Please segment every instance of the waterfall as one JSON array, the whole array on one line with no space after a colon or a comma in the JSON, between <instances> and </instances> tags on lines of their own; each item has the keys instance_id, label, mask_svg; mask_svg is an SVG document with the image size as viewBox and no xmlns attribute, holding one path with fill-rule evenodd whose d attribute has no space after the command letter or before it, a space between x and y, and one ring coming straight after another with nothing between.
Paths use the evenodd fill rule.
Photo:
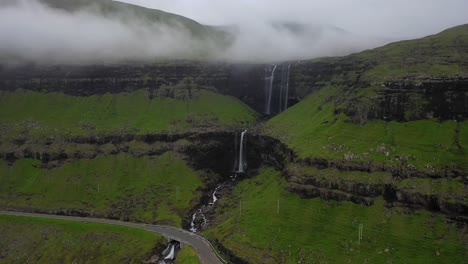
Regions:
<instances>
[{"instance_id":1,"label":"waterfall","mask_svg":"<svg viewBox=\"0 0 468 264\"><path fill-rule=\"evenodd\" d=\"M197 228L196 219L197 221L197 215L199 215L202 219L201 227L207 226L208 220L203 212L206 208L206 205L203 205L201 208L194 212L194 213L192 216L191 226L190 231L194 233L196 233L198 229Z\"/></svg>"},{"instance_id":2,"label":"waterfall","mask_svg":"<svg viewBox=\"0 0 468 264\"><path fill-rule=\"evenodd\" d=\"M192 214L191 219L189 230L193 233L197 232L199 228L202 230L206 227L209 222L209 220L206 215L210 216L210 212L213 208L218 200L218 191L226 185L229 185L229 183L222 183L216 187L211 194L212 199L209 203L204 204ZM240 141L238 138L238 133L235 134L235 143L234 168L233 173L231 177L232 181L235 181L238 175L244 173L247 167L246 156L246 137L247 130L240 133ZM166 256L167 252L163 255Z\"/></svg>"},{"instance_id":3,"label":"waterfall","mask_svg":"<svg viewBox=\"0 0 468 264\"><path fill-rule=\"evenodd\" d=\"M277 66L278 65L274 65L273 69L270 76L265 78L266 84L265 94L266 94L265 113L266 115L270 115L271 113L271 102L273 90L274 76Z\"/></svg>"},{"instance_id":4,"label":"waterfall","mask_svg":"<svg viewBox=\"0 0 468 264\"><path fill-rule=\"evenodd\" d=\"M286 110L287 110L289 95L289 81L290 69L290 65L283 65L282 68L281 79L281 83L278 108L278 113L280 113Z\"/></svg>"},{"instance_id":5,"label":"waterfall","mask_svg":"<svg viewBox=\"0 0 468 264\"><path fill-rule=\"evenodd\" d=\"M196 216L198 211L196 211L192 216L191 226L190 231L194 233L197 231L196 224L195 225Z\"/></svg>"},{"instance_id":6,"label":"waterfall","mask_svg":"<svg viewBox=\"0 0 468 264\"><path fill-rule=\"evenodd\" d=\"M162 255L163 259L157 263L162 264L173 263L173 261L176 257L176 255L178 251L180 248L180 243L177 241L173 241L170 241L167 247L162 253Z\"/></svg>"},{"instance_id":7,"label":"waterfall","mask_svg":"<svg viewBox=\"0 0 468 264\"><path fill-rule=\"evenodd\" d=\"M171 249L169 253L165 258L166 259L170 259L170 260L174 259L175 255L175 245L173 245L172 244Z\"/></svg>"},{"instance_id":8,"label":"waterfall","mask_svg":"<svg viewBox=\"0 0 468 264\"><path fill-rule=\"evenodd\" d=\"M220 184L222 185L217 186L214 191L212 195L212 202L209 203L209 205L215 205L216 201L217 203L218 197L216 196L218 191L224 184Z\"/></svg>"},{"instance_id":9,"label":"waterfall","mask_svg":"<svg viewBox=\"0 0 468 264\"><path fill-rule=\"evenodd\" d=\"M246 148L245 147L245 142L244 138L247 132L247 130L246 130L241 133L240 143L239 156L239 160L238 162L239 166L237 172L240 173L244 173L245 171L246 165L244 152Z\"/></svg>"},{"instance_id":10,"label":"waterfall","mask_svg":"<svg viewBox=\"0 0 468 264\"><path fill-rule=\"evenodd\" d=\"M283 111L286 111L288 108L289 92L289 85L290 75L290 71L291 65L288 65L287 72L287 73L286 90L284 103L284 107Z\"/></svg>"}]
</instances>

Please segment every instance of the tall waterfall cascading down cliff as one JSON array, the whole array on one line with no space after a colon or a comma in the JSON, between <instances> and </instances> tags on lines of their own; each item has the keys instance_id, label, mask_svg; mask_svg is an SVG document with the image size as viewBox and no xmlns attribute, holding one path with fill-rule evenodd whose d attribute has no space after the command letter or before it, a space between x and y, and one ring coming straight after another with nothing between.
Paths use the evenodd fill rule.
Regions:
<instances>
[{"instance_id":1,"label":"tall waterfall cascading down cliff","mask_svg":"<svg viewBox=\"0 0 468 264\"><path fill-rule=\"evenodd\" d=\"M284 64L282 65L273 65L273 67L265 67L265 107L264 114L268 116L272 116L284 112L288 108L289 96L289 84L291 64ZM275 74L278 67L281 67L281 73L275 79Z\"/></svg>"},{"instance_id":2,"label":"tall waterfall cascading down cliff","mask_svg":"<svg viewBox=\"0 0 468 264\"><path fill-rule=\"evenodd\" d=\"M287 65L282 65L281 83L278 108L278 113L284 112L288 108L289 90L289 83L290 69L291 65Z\"/></svg>"},{"instance_id":3,"label":"tall waterfall cascading down cliff","mask_svg":"<svg viewBox=\"0 0 468 264\"><path fill-rule=\"evenodd\" d=\"M265 93L266 97L265 104L265 112L263 112L267 115L271 115L271 104L273 92L274 77L276 69L277 69L277 65L274 65L270 75L269 76L265 78Z\"/></svg>"},{"instance_id":4,"label":"tall waterfall cascading down cliff","mask_svg":"<svg viewBox=\"0 0 468 264\"><path fill-rule=\"evenodd\" d=\"M237 172L240 173L244 173L246 168L246 164L245 155L246 148L245 143L246 145L245 136L248 130L246 130L241 133L240 141L239 154L239 159L238 164L239 164Z\"/></svg>"},{"instance_id":5,"label":"tall waterfall cascading down cliff","mask_svg":"<svg viewBox=\"0 0 468 264\"><path fill-rule=\"evenodd\" d=\"M219 198L218 193L221 189L230 185L227 181L218 185L211 193L211 201L206 204L203 204L199 209L195 210L191 216L191 220L189 230L194 233L196 233L200 227L203 228L208 224L208 219L206 215L209 216L212 209L215 205ZM247 130L240 133L240 139L238 133L235 134L235 146L234 167L233 174L231 177L232 181L236 180L238 175L244 174L247 168L246 153L246 138Z\"/></svg>"}]
</instances>

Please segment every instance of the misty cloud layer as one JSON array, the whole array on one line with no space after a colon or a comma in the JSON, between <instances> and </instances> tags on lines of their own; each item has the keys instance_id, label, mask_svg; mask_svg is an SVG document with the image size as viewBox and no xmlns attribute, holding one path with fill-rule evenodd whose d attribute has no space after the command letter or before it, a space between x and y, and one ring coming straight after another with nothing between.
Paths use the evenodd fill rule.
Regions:
<instances>
[{"instance_id":1,"label":"misty cloud layer","mask_svg":"<svg viewBox=\"0 0 468 264\"><path fill-rule=\"evenodd\" d=\"M285 1L245 1L175 0L154 2L142 0L125 0L130 2L174 12L178 11L184 15L193 15L193 18L224 25L231 25L227 29L233 36L231 45L221 46L210 40L194 38L190 31L182 25L171 25L151 23L131 14L125 14L125 19L104 16L95 11L92 7L75 12L68 12L48 7L34 0L13 0L16 4L0 5L0 60L7 63L30 62L53 64L58 63L109 63L127 61L151 61L170 58L181 59L198 59L267 62L285 60L307 59L325 56L343 55L382 45L398 38L384 30L378 32L374 30L357 30L349 31L338 28L341 24L314 6L318 2L297 0ZM342 6L336 6L336 12L343 13L343 7L352 18L351 1L333 0L328 3L342 3ZM381 2L365 0L366 8L377 8ZM382 25L374 25L371 20L368 25L361 26L389 28ZM382 13L381 16L391 16L391 13ZM356 25L348 24L350 28L357 29ZM461 2L457 0L447 0L447 2ZM213 14L224 17L216 19ZM289 15L280 15L287 10ZM288 3L290 10L283 4ZM355 20L360 21L357 13ZM407 35L415 35L409 31ZM422 27L421 32L428 28ZM403 1L395 0L397 4ZM191 13L186 9L191 8Z\"/></svg>"},{"instance_id":2,"label":"misty cloud layer","mask_svg":"<svg viewBox=\"0 0 468 264\"><path fill-rule=\"evenodd\" d=\"M382 37L394 39L415 38L433 34L453 26L468 23L468 1L463 0L337 0L120 0L179 14L190 17L202 23L220 25L226 24L255 23L266 21L290 21L308 24L325 24L337 26L359 35L364 35Z\"/></svg>"},{"instance_id":3,"label":"misty cloud layer","mask_svg":"<svg viewBox=\"0 0 468 264\"><path fill-rule=\"evenodd\" d=\"M149 24L135 16L124 20L107 18L91 10L85 10L71 13L49 7L35 1L20 1L15 4L0 7L0 58L11 63L22 61L45 63L95 63L104 62L109 63L121 61L148 60L159 58L184 58L195 57L201 45L210 45L193 39L189 31L183 27L168 26L163 24Z\"/></svg>"}]
</instances>

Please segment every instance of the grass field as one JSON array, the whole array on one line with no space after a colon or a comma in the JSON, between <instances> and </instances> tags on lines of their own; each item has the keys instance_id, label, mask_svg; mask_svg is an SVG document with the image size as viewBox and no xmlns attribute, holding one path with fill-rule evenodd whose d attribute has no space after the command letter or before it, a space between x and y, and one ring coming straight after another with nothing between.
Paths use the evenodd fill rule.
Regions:
<instances>
[{"instance_id":1,"label":"grass field","mask_svg":"<svg viewBox=\"0 0 468 264\"><path fill-rule=\"evenodd\" d=\"M300 157L320 157L335 160L349 159L355 161L371 161L388 165L409 166L414 166L421 170L440 169L445 166L456 167L468 172L468 140L468 122L463 122L459 124L454 121L439 122L435 120L423 120L408 122L400 122L370 121L364 125L358 125L350 122L345 114L337 115L333 113L334 107L333 103L326 101L329 97L340 91L340 87L326 87L316 93L312 94L298 104L270 120L264 126L265 132L283 141L296 151ZM463 150L456 143L457 138ZM460 128L457 135L457 124Z\"/></svg>"},{"instance_id":2,"label":"grass field","mask_svg":"<svg viewBox=\"0 0 468 264\"><path fill-rule=\"evenodd\" d=\"M468 25L462 25L445 30L441 33L415 40L402 41L389 44L383 47L352 55L350 58L361 60L368 63L370 61L376 62L376 66L364 74L363 78L369 80L380 81L409 76L420 78L427 78L435 75L450 76L466 76L468 72L465 62L468 58L468 53L465 47L468 42Z\"/></svg>"},{"instance_id":3,"label":"grass field","mask_svg":"<svg viewBox=\"0 0 468 264\"><path fill-rule=\"evenodd\" d=\"M56 93L44 93L17 90L13 92L0 91L0 130L3 137L11 138L20 135L30 138L36 135L51 135L59 133L65 135L90 135L122 132L142 134L147 133L168 133L187 130L193 128L233 126L249 123L256 120L257 114L247 106L235 98L218 94L205 90L201 90L199 96L188 100L180 100L164 97L156 97L152 99L145 95L145 91L141 90L128 94L114 94L96 95L88 97L77 97Z\"/></svg>"},{"instance_id":4,"label":"grass field","mask_svg":"<svg viewBox=\"0 0 468 264\"><path fill-rule=\"evenodd\" d=\"M99 156L93 160L85 159L67 162L62 166L52 169L41 169L39 161L28 159L18 160L11 167L4 161L0 161L0 206L45 209L81 209L98 214L110 214L115 217L133 219L148 222L157 222L181 227L182 218L186 216L194 203L198 201L201 195L199 188L204 186L198 174L191 169L175 154L169 152L161 156L153 157L146 156L140 158L122 154L114 156Z\"/></svg>"},{"instance_id":5,"label":"grass field","mask_svg":"<svg viewBox=\"0 0 468 264\"><path fill-rule=\"evenodd\" d=\"M177 255L176 264L201 264L200 260L194 248L190 246L186 245L185 245Z\"/></svg>"},{"instance_id":6,"label":"grass field","mask_svg":"<svg viewBox=\"0 0 468 264\"><path fill-rule=\"evenodd\" d=\"M36 218L9 216L0 216L0 263L10 264L37 263L93 263L141 263L153 254L155 249L163 248L167 242L161 235L132 228L100 224Z\"/></svg>"},{"instance_id":7,"label":"grass field","mask_svg":"<svg viewBox=\"0 0 468 264\"><path fill-rule=\"evenodd\" d=\"M311 199L301 199L297 195L285 191L286 182L277 171L270 169L263 169L257 177L239 183L231 196L220 199L215 226L204 233L211 239L219 239L222 244L236 254L252 263L430 263L464 263L468 255L468 238L466 230L459 229L456 225L447 223L444 217L425 211L410 212L401 208L390 209L384 206L382 199L378 199L375 205L367 207L347 202L325 201L319 198ZM358 240L359 224L363 224L363 237L360 244Z\"/></svg>"}]
</instances>

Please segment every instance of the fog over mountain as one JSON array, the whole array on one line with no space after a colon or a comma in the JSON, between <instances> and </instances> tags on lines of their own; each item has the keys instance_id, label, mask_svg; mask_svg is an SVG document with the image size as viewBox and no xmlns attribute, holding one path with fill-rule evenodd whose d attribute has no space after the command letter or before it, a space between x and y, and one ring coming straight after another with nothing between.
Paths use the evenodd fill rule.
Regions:
<instances>
[{"instance_id":1,"label":"fog over mountain","mask_svg":"<svg viewBox=\"0 0 468 264\"><path fill-rule=\"evenodd\" d=\"M371 30L356 30L356 24L346 24L344 20L333 19L332 13L326 12L332 4L327 4L325 9L316 8L317 1L284 1L215 1L185 1L181 0L163 1L125 1L130 3L157 8L194 18L205 24L214 24L223 27L204 27L193 21L163 23L168 16L164 15L162 19L152 20L142 16L132 10L122 12L122 3L110 3L119 5L119 13L109 14L104 8L97 8L99 3L110 2L105 0L95 1L80 0L75 2L91 2L85 7L75 8L68 10L53 8L37 0L8 0L0 3L0 58L2 62L12 63L29 62L53 64L58 63L110 63L128 61L152 61L160 59L190 59L267 62L286 60L308 59L317 57L343 55L375 47L406 36L416 36L409 25L407 32L403 31L399 37L392 33L392 27L366 19L364 7L385 8L383 1L364 1L360 6L351 5L346 1L329 1L336 4L336 14L344 14L363 23L361 28L381 27L381 31ZM462 20L458 10L466 5L462 0L442 1L447 8L438 10L440 17L445 18L421 26L421 32L435 33L447 26ZM424 20L417 17L418 11L414 20L418 23ZM424 1L429 5L440 1ZM447 11L454 9L453 15L449 16ZM396 25L404 25L403 21L396 21ZM218 34L221 29L228 33ZM42 0L50 3L56 0ZM396 1L398 6L403 1ZM402 15L408 12L403 10Z\"/></svg>"},{"instance_id":2,"label":"fog over mountain","mask_svg":"<svg viewBox=\"0 0 468 264\"><path fill-rule=\"evenodd\" d=\"M359 35L364 35L397 39L405 39L422 37L430 34L434 34L448 28L468 22L468 1L464 0L367 0L354 1L348 0L234 0L120 0L183 15L205 24L223 25L228 24L239 24L250 25L254 23L261 23L267 21L291 21L306 24L323 24L337 26Z\"/></svg>"},{"instance_id":3,"label":"fog over mountain","mask_svg":"<svg viewBox=\"0 0 468 264\"><path fill-rule=\"evenodd\" d=\"M205 48L212 44L208 41L202 41L192 37L190 30L182 25L169 25L162 23L151 23L129 12L118 16L105 16L93 6L68 12L61 9L52 8L38 1L26 0L21 0L0 7L0 57L3 62L7 61L12 63L26 61L45 63L82 63L115 62L131 60L148 60L162 57L167 58L185 58L196 57L200 47Z\"/></svg>"}]
</instances>

